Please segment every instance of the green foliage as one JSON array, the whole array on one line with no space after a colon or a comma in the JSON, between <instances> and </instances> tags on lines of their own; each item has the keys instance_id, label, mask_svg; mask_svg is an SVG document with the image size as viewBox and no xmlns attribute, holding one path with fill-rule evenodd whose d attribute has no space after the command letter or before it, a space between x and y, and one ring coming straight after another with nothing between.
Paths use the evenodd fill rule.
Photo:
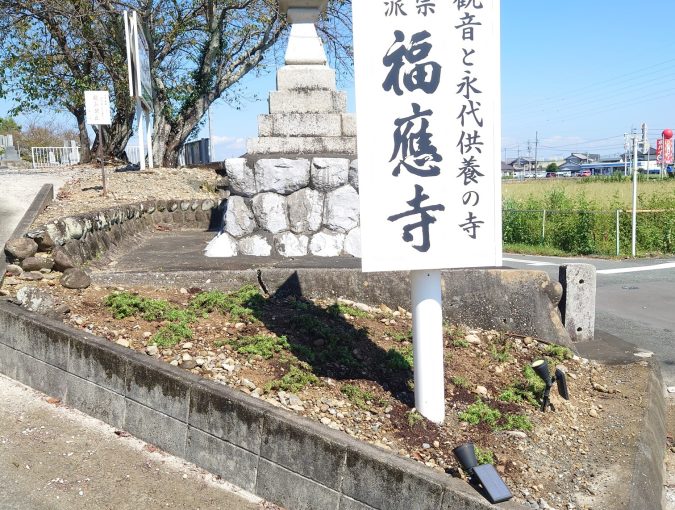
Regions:
<instances>
[{"instance_id":1,"label":"green foliage","mask_svg":"<svg viewBox=\"0 0 675 510\"><path fill-rule=\"evenodd\" d=\"M475 403L469 405L465 411L459 413L459 418L463 421L465 421L472 425L476 425L480 423L486 423L490 428L494 428L501 417L501 413L499 410L491 408L491 407L478 398Z\"/></svg>"},{"instance_id":2,"label":"green foliage","mask_svg":"<svg viewBox=\"0 0 675 510\"><path fill-rule=\"evenodd\" d=\"M388 334L390 335L393 340L398 342L411 341L413 336L412 330L409 330L405 332L399 332L395 331Z\"/></svg>"},{"instance_id":3,"label":"green foliage","mask_svg":"<svg viewBox=\"0 0 675 510\"><path fill-rule=\"evenodd\" d=\"M569 348L559 345L551 344L546 347L545 353L553 358L555 362L562 362L573 357L573 353Z\"/></svg>"},{"instance_id":4,"label":"green foliage","mask_svg":"<svg viewBox=\"0 0 675 510\"><path fill-rule=\"evenodd\" d=\"M242 354L257 355L265 359L270 359L277 353L291 348L285 336L280 337L260 334L252 336L244 336L230 342L235 351Z\"/></svg>"},{"instance_id":5,"label":"green foliage","mask_svg":"<svg viewBox=\"0 0 675 510\"><path fill-rule=\"evenodd\" d=\"M501 424L499 427L500 430L517 430L528 431L532 430L532 423L527 415L513 414L507 414L505 417L505 423Z\"/></svg>"},{"instance_id":6,"label":"green foliage","mask_svg":"<svg viewBox=\"0 0 675 510\"><path fill-rule=\"evenodd\" d=\"M474 444L475 455L479 465L488 464L494 464L495 462L493 452L487 449L481 448Z\"/></svg>"},{"instance_id":7,"label":"green foliage","mask_svg":"<svg viewBox=\"0 0 675 510\"><path fill-rule=\"evenodd\" d=\"M469 382L465 377L459 376L452 376L451 379L452 384L457 387L466 389L470 387L470 383Z\"/></svg>"},{"instance_id":8,"label":"green foliage","mask_svg":"<svg viewBox=\"0 0 675 510\"><path fill-rule=\"evenodd\" d=\"M184 340L192 338L193 333L186 323L182 322L176 323L169 323L161 327L155 335L151 338L150 343L164 347L171 347Z\"/></svg>"},{"instance_id":9,"label":"green foliage","mask_svg":"<svg viewBox=\"0 0 675 510\"><path fill-rule=\"evenodd\" d=\"M499 362L505 362L511 359L509 352L511 346L509 342L506 342L503 346L499 347L493 343L490 344L489 348L491 356L493 359Z\"/></svg>"},{"instance_id":10,"label":"green foliage","mask_svg":"<svg viewBox=\"0 0 675 510\"><path fill-rule=\"evenodd\" d=\"M369 408L367 402L375 400L375 395L371 392L362 389L355 385L347 384L341 388L341 392L346 395L349 400L360 408L365 410Z\"/></svg>"},{"instance_id":11,"label":"green foliage","mask_svg":"<svg viewBox=\"0 0 675 510\"><path fill-rule=\"evenodd\" d=\"M498 398L500 401L518 403L523 401L523 396L521 392L517 389L513 387L510 387L502 391Z\"/></svg>"},{"instance_id":12,"label":"green foliage","mask_svg":"<svg viewBox=\"0 0 675 510\"><path fill-rule=\"evenodd\" d=\"M336 317L339 317L343 315L349 315L353 317L365 318L369 316L368 313L358 308L342 303L336 302L327 308L328 313Z\"/></svg>"},{"instance_id":13,"label":"green foliage","mask_svg":"<svg viewBox=\"0 0 675 510\"><path fill-rule=\"evenodd\" d=\"M22 128L16 122L12 117L5 117L7 118L0 117L0 135L6 135L10 134L14 135L20 132Z\"/></svg>"},{"instance_id":14,"label":"green foliage","mask_svg":"<svg viewBox=\"0 0 675 510\"><path fill-rule=\"evenodd\" d=\"M469 342L462 338L458 338L453 340L453 346L462 348L466 348L469 347Z\"/></svg>"},{"instance_id":15,"label":"green foliage","mask_svg":"<svg viewBox=\"0 0 675 510\"><path fill-rule=\"evenodd\" d=\"M308 385L319 383L319 379L314 374L307 370L292 365L289 370L282 378L269 382L266 386L266 390L281 390L293 393L297 393Z\"/></svg>"},{"instance_id":16,"label":"green foliage","mask_svg":"<svg viewBox=\"0 0 675 510\"><path fill-rule=\"evenodd\" d=\"M385 361L388 368L395 371L406 370L411 370L413 366L413 354L411 346L400 350L392 348L387 351Z\"/></svg>"},{"instance_id":17,"label":"green foliage","mask_svg":"<svg viewBox=\"0 0 675 510\"><path fill-rule=\"evenodd\" d=\"M128 317L137 315L148 321L167 320L172 321L193 322L196 318L193 312L182 310L165 300L157 299L144 298L129 292L112 293L106 297L105 304L110 308L115 319L122 319Z\"/></svg>"},{"instance_id":18,"label":"green foliage","mask_svg":"<svg viewBox=\"0 0 675 510\"><path fill-rule=\"evenodd\" d=\"M526 389L534 393L539 393L543 392L546 386L543 380L538 376L534 370L530 365L526 365L523 370L523 375L525 379L526 383Z\"/></svg>"},{"instance_id":19,"label":"green foliage","mask_svg":"<svg viewBox=\"0 0 675 510\"><path fill-rule=\"evenodd\" d=\"M406 417L408 425L411 429L415 427L419 422L425 425L424 418L420 413L415 410L411 410L406 412Z\"/></svg>"},{"instance_id":20,"label":"green foliage","mask_svg":"<svg viewBox=\"0 0 675 510\"><path fill-rule=\"evenodd\" d=\"M552 162L547 165L545 169L547 173L548 172L557 172L559 168L557 164L554 162Z\"/></svg>"},{"instance_id":21,"label":"green foliage","mask_svg":"<svg viewBox=\"0 0 675 510\"><path fill-rule=\"evenodd\" d=\"M503 200L503 241L508 249L522 253L537 253L551 255L576 254L616 255L616 210L622 210L619 214L619 230L620 250L622 254L629 253L631 248L631 213L618 192L624 178L620 176L613 178L585 178L580 180L573 194L560 187L524 197L508 197ZM644 192L639 195L638 208L646 212L638 211L637 234L637 249L639 253L675 253L675 189L665 185L663 180L658 188L649 186L650 193ZM617 189L613 196L598 196L603 189Z\"/></svg>"},{"instance_id":22,"label":"green foliage","mask_svg":"<svg viewBox=\"0 0 675 510\"><path fill-rule=\"evenodd\" d=\"M200 311L208 313L215 311L227 314L234 320L238 320L242 319L250 321L255 321L257 315L265 305L265 298L261 295L257 288L251 285L248 285L241 288L237 292L227 293L216 290L202 292L194 296L190 302L190 308L195 311Z\"/></svg>"}]
</instances>

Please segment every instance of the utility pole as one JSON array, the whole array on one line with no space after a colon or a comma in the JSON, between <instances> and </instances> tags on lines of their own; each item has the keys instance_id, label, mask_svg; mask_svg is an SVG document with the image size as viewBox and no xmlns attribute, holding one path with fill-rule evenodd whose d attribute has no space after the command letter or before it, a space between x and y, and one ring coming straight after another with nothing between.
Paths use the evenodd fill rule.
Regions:
<instances>
[{"instance_id":1,"label":"utility pole","mask_svg":"<svg viewBox=\"0 0 675 510\"><path fill-rule=\"evenodd\" d=\"M538 166L538 132L535 132L535 179Z\"/></svg>"},{"instance_id":2,"label":"utility pole","mask_svg":"<svg viewBox=\"0 0 675 510\"><path fill-rule=\"evenodd\" d=\"M632 135L633 145L633 159L634 157L633 166L632 211L632 257L636 257L636 232L637 210L637 203L638 159L638 137L634 134Z\"/></svg>"}]
</instances>

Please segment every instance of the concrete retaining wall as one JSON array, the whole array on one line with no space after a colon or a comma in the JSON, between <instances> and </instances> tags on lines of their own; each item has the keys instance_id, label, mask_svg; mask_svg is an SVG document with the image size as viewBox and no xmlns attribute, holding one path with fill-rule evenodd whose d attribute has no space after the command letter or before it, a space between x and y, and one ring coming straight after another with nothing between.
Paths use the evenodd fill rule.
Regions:
<instances>
[{"instance_id":1,"label":"concrete retaining wall","mask_svg":"<svg viewBox=\"0 0 675 510\"><path fill-rule=\"evenodd\" d=\"M84 412L192 462L251 492L292 510L316 509L355 510L381 509L402 510L473 510L495 508L466 483L355 440L344 434L291 414L225 386L201 379L187 372L89 334L28 312L7 301L0 301L0 372ZM521 505L510 502L498 506L507 509L524 509Z\"/></svg>"}]
</instances>

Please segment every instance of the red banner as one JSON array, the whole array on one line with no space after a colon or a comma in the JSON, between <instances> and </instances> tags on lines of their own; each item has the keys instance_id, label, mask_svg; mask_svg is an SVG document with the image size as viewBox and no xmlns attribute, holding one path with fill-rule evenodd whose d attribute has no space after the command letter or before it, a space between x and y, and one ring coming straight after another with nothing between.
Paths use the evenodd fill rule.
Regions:
<instances>
[{"instance_id":1,"label":"red banner","mask_svg":"<svg viewBox=\"0 0 675 510\"><path fill-rule=\"evenodd\" d=\"M674 152L673 139L665 139L661 138L656 140L656 154L658 163L664 162L667 164L672 164L674 160ZM665 160L664 157L664 141L665 143Z\"/></svg>"}]
</instances>

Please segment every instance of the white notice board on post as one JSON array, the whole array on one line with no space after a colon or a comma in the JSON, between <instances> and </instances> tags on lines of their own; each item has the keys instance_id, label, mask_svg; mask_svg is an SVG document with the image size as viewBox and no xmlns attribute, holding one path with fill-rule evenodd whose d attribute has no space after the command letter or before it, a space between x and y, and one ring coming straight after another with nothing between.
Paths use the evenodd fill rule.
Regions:
<instances>
[{"instance_id":1,"label":"white notice board on post","mask_svg":"<svg viewBox=\"0 0 675 510\"><path fill-rule=\"evenodd\" d=\"M500 24L499 0L393 0L389 1L355 0L352 5L355 55L355 74L363 271L418 270L486 266L502 265L501 216Z\"/></svg>"},{"instance_id":2,"label":"white notice board on post","mask_svg":"<svg viewBox=\"0 0 675 510\"><path fill-rule=\"evenodd\" d=\"M111 117L109 93L106 89L106 91L85 91L85 110L87 123L91 125L111 125Z\"/></svg>"}]
</instances>

